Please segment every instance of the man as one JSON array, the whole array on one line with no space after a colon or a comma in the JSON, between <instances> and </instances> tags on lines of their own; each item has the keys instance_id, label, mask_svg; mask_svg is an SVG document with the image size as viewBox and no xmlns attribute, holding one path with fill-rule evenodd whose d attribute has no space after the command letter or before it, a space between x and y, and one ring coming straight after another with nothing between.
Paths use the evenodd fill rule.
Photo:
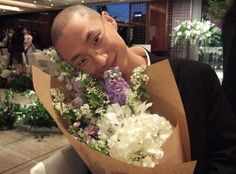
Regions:
<instances>
[{"instance_id":1,"label":"man","mask_svg":"<svg viewBox=\"0 0 236 174\"><path fill-rule=\"evenodd\" d=\"M232 174L236 173L236 119L233 114L223 93L216 75L212 69L207 65L192 61L176 60L169 60L180 92L186 115L190 137L192 160L198 160L197 165L195 169L195 173L204 174ZM52 28L52 40L55 47L59 54L69 63L78 69L90 74L94 77L100 78L105 70L110 67L117 66L119 67L125 79L128 81L133 69L143 64L148 64L160 61L160 58L152 55L142 48L128 48L117 32L117 22L105 11L101 15L91 9L81 5L76 5L63 10L55 19Z\"/></svg>"},{"instance_id":2,"label":"man","mask_svg":"<svg viewBox=\"0 0 236 174\"><path fill-rule=\"evenodd\" d=\"M235 49L236 39L236 0L232 0L230 5L225 14L223 22L222 33L223 53L223 76L222 87L233 110L235 115L236 115L236 99L235 101L236 95L236 67L235 69L236 63L236 53L234 49Z\"/></svg>"}]
</instances>

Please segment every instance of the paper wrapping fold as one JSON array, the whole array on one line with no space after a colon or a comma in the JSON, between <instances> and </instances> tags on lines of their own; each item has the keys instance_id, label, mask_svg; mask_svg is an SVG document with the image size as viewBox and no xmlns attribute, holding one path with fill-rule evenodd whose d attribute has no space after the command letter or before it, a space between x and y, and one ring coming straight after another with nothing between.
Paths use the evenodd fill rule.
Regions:
<instances>
[{"instance_id":1,"label":"paper wrapping fold","mask_svg":"<svg viewBox=\"0 0 236 174\"><path fill-rule=\"evenodd\" d=\"M159 165L157 165L153 168L140 167L132 165L113 159L112 158L94 150L88 147L74 138L73 136L69 134L67 130L69 123L62 119L55 111L52 105L52 99L50 93L50 89L54 87L58 87L61 85L57 80L46 74L37 68L33 66L33 82L35 91L40 100L53 118L62 132L67 138L83 160L93 173L97 174L101 174L105 173L110 174L158 174L156 173L165 174L192 174L195 166L195 161L190 161L190 145L186 119L181 99L168 60L165 60L147 67L146 72L150 78L150 79L146 87L153 105L151 109L153 113L157 113L167 118L175 128L173 133L163 145L164 156Z\"/></svg>"}]
</instances>

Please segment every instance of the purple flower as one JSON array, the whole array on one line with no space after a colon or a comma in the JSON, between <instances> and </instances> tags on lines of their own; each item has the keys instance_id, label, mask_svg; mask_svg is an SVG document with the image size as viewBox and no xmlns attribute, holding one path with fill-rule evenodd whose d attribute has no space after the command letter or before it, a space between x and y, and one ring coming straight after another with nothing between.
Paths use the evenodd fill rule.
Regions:
<instances>
[{"instance_id":1,"label":"purple flower","mask_svg":"<svg viewBox=\"0 0 236 174\"><path fill-rule=\"evenodd\" d=\"M74 100L73 99L71 103L73 108L77 108L83 105L83 99L79 96L77 96Z\"/></svg>"},{"instance_id":2,"label":"purple flower","mask_svg":"<svg viewBox=\"0 0 236 174\"><path fill-rule=\"evenodd\" d=\"M99 129L97 126L89 125L84 128L84 132L87 136L87 138L96 137L98 133Z\"/></svg>"},{"instance_id":3,"label":"purple flower","mask_svg":"<svg viewBox=\"0 0 236 174\"><path fill-rule=\"evenodd\" d=\"M77 97L73 100L72 101L71 103L73 108L77 108L83 105L84 101L83 103L83 100L81 96L82 92L82 88L81 88L80 84L75 82L75 83L72 84L73 87L73 91L74 90Z\"/></svg>"},{"instance_id":4,"label":"purple flower","mask_svg":"<svg viewBox=\"0 0 236 174\"><path fill-rule=\"evenodd\" d=\"M77 93L79 94L77 95L81 95L82 93L82 88L80 84L75 82L74 84L73 82L73 90Z\"/></svg>"},{"instance_id":5,"label":"purple flower","mask_svg":"<svg viewBox=\"0 0 236 174\"><path fill-rule=\"evenodd\" d=\"M121 73L118 68L114 68L116 69L111 69L107 71L104 73L105 87L106 93L110 102L113 103L118 103L121 105L125 104L126 100L126 91L129 86L127 82L122 78Z\"/></svg>"}]
</instances>

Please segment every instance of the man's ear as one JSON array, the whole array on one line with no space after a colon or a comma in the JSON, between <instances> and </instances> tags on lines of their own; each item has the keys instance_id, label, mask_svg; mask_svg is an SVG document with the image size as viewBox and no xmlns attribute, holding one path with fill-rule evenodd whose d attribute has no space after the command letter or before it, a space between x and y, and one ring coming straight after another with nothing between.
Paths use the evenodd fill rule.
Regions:
<instances>
[{"instance_id":1,"label":"man's ear","mask_svg":"<svg viewBox=\"0 0 236 174\"><path fill-rule=\"evenodd\" d=\"M117 24L114 18L109 15L106 11L102 11L101 15L103 20L104 20L110 24L117 30L118 29Z\"/></svg>"}]
</instances>

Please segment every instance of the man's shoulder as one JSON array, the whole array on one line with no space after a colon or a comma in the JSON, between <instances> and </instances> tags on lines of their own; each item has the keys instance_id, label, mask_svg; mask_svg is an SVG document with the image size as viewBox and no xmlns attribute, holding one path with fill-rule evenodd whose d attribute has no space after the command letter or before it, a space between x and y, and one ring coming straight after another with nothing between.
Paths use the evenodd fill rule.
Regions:
<instances>
[{"instance_id":1,"label":"man's shoulder","mask_svg":"<svg viewBox=\"0 0 236 174\"><path fill-rule=\"evenodd\" d=\"M191 72L204 72L213 71L213 70L210 66L210 65L196 61L191 60L177 59L169 59L170 64L173 70L179 70L179 71L181 70Z\"/></svg>"},{"instance_id":2,"label":"man's shoulder","mask_svg":"<svg viewBox=\"0 0 236 174\"><path fill-rule=\"evenodd\" d=\"M214 79L217 77L214 70L207 64L196 61L186 60L169 60L173 73L177 81L179 79L189 81L204 81L212 79Z\"/></svg>"},{"instance_id":3,"label":"man's shoulder","mask_svg":"<svg viewBox=\"0 0 236 174\"><path fill-rule=\"evenodd\" d=\"M199 75L211 72L214 73L214 70L207 64L196 61L183 59L174 59L166 57L160 56L156 56L156 55L149 52L148 52L151 63L151 64L159 62L163 60L164 60L168 59L170 63L172 70L175 75L181 74L181 75L185 74L188 76L193 76L190 74L197 74Z\"/></svg>"},{"instance_id":4,"label":"man's shoulder","mask_svg":"<svg viewBox=\"0 0 236 174\"><path fill-rule=\"evenodd\" d=\"M195 71L196 70L208 69L208 70L212 68L207 64L196 61L191 60L179 59L169 59L169 61L172 67L175 68L182 68L191 70Z\"/></svg>"}]
</instances>

